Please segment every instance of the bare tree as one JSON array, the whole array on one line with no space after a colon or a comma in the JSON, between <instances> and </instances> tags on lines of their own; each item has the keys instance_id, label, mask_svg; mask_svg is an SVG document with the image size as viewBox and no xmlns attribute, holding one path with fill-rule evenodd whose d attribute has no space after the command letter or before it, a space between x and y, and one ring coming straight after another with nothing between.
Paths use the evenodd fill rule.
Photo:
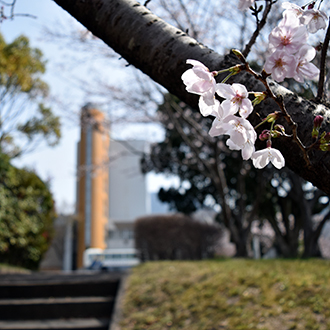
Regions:
<instances>
[{"instance_id":1,"label":"bare tree","mask_svg":"<svg viewBox=\"0 0 330 330\"><path fill-rule=\"evenodd\" d=\"M95 1L87 0L83 2L76 0L56 0L55 2L65 9L95 35L101 39L122 56L132 65L138 68L161 85L193 107L197 107L197 97L186 92L181 80L182 73L187 69L186 58L193 58L202 62L211 70L231 67L241 62L236 57L230 54L224 57L216 53L189 36L184 32L166 23L139 3L132 0L115 0L109 1L101 0ZM296 143L290 139L279 139L276 146L285 157L287 165L295 172L327 193L330 192L330 182L329 153L312 151L312 163L308 166L305 162L303 156ZM283 98L287 110L299 127L299 135L302 143L309 144L311 139L314 115L323 114L325 121L324 127L326 131L330 130L326 106L300 98L290 91L274 83L270 83L273 93ZM230 80L242 83L250 90L256 91L265 90L263 85L245 71ZM268 114L277 110L276 103L267 100L256 107L258 113L263 119ZM254 124L259 123L259 118L253 116L250 121ZM287 131L292 130L288 126Z\"/></svg>"}]
</instances>

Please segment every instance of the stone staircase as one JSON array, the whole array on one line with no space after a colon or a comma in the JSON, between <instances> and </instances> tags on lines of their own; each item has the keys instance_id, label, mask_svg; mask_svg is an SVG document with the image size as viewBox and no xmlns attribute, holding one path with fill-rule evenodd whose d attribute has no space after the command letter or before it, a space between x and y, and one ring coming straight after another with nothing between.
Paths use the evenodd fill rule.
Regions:
<instances>
[{"instance_id":1,"label":"stone staircase","mask_svg":"<svg viewBox=\"0 0 330 330\"><path fill-rule=\"evenodd\" d=\"M70 274L52 273L36 273L34 274L14 274L0 275L0 330L16 330L35 329L42 330L51 329L62 330L66 329L79 330L109 330L116 297L122 275L118 273L74 273Z\"/></svg>"}]
</instances>

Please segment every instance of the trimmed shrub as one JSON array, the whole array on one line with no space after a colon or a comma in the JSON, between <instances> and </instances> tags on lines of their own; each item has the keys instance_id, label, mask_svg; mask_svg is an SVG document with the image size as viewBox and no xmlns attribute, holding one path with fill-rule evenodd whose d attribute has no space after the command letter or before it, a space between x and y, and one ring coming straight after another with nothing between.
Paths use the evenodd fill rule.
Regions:
<instances>
[{"instance_id":1,"label":"trimmed shrub","mask_svg":"<svg viewBox=\"0 0 330 330\"><path fill-rule=\"evenodd\" d=\"M219 226L199 222L187 216L179 214L169 215L149 216L138 218L135 222L135 244L136 248L139 252L141 260L195 260L212 257L217 243L221 236L221 230Z\"/></svg>"}]
</instances>

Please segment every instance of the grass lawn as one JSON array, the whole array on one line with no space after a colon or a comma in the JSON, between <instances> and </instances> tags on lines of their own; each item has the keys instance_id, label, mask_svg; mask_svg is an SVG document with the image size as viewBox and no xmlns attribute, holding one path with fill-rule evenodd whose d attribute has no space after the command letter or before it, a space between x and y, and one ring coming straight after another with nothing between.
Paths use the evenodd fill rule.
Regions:
<instances>
[{"instance_id":1,"label":"grass lawn","mask_svg":"<svg viewBox=\"0 0 330 330\"><path fill-rule=\"evenodd\" d=\"M307 330L316 329L325 330L330 329L330 262L323 260L259 260L228 259L224 260L187 262L183 261L149 262L134 268L126 283L126 289L122 303L122 313L121 330L141 330L145 329L154 330L176 329L195 330L217 330L228 329L233 330L254 329L273 330L300 329Z\"/></svg>"}]
</instances>

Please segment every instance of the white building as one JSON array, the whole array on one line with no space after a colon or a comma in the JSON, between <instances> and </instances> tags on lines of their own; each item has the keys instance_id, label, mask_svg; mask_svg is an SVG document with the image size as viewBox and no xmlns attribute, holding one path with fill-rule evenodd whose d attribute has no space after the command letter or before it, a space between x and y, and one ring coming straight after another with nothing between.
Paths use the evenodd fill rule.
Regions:
<instances>
[{"instance_id":1,"label":"white building","mask_svg":"<svg viewBox=\"0 0 330 330\"><path fill-rule=\"evenodd\" d=\"M143 152L148 152L149 145L146 141L132 140L121 141L117 140L111 140L110 145L109 158L110 160L109 169L109 235L107 241L107 248L130 248L134 247L134 239L133 226L136 218L151 213L151 207L150 198L147 189L147 184L146 175L141 173L140 164L140 160Z\"/></svg>"}]
</instances>

